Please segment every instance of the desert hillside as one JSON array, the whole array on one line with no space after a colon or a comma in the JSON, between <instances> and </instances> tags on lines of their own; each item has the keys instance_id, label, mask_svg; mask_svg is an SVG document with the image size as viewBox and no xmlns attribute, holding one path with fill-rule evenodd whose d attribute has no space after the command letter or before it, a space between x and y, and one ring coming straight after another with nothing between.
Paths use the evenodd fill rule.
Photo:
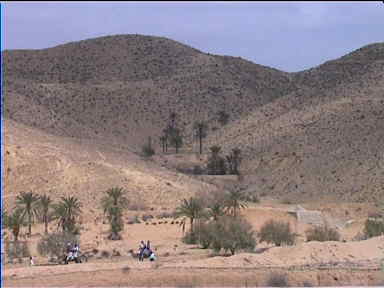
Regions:
<instances>
[{"instance_id":1,"label":"desert hillside","mask_svg":"<svg viewBox=\"0 0 384 288\"><path fill-rule=\"evenodd\" d=\"M181 154L156 157L145 175L157 175L160 166L175 167L164 163L180 163L193 165L193 154L182 154L191 150L192 125L195 120L206 120L209 126L204 152L206 157L210 145L220 145L225 154L233 148L241 148L244 160L241 169L246 184L260 195L297 198L302 200L321 199L348 199L356 201L373 201L383 197L383 162L384 54L384 43L378 43L366 46L340 58L302 72L288 73L249 62L240 58L207 54L169 39L142 35L117 35L75 42L41 50L4 51L5 107L7 147L6 182L11 191L25 190L25 187L78 190L77 185L87 185L86 191L101 190L113 184L122 184L124 180L135 181L137 175L121 176L121 169L132 169L131 159L144 166L149 165L136 155L147 138L151 135L158 156L161 152L158 139L172 111L178 114L177 122L185 137L185 145ZM44 141L53 141L60 151L51 162L39 154ZM117 162L91 169L93 163L110 151ZM78 155L88 155L84 163L66 166L57 165L68 157L78 160ZM223 126L217 119L220 110L229 114L229 123ZM50 181L38 173L47 175L61 169ZM182 176L191 181L204 185L200 180ZM71 170L71 166L81 170L80 174ZM187 185L182 188L188 191L184 195L192 192ZM68 174L71 180L65 180L64 174ZM24 145L17 144L24 138ZM196 164L205 165L199 159ZM56 176L61 184L54 182Z\"/></svg>"},{"instance_id":2,"label":"desert hillside","mask_svg":"<svg viewBox=\"0 0 384 288\"><path fill-rule=\"evenodd\" d=\"M228 125L209 137L207 145L221 144L225 153L234 148L242 149L244 158L243 171L252 189L264 194L296 198L296 200L327 198L360 201L374 201L384 198L383 188L384 162L383 146L384 132L384 43L379 43L364 47L339 59L327 62L315 68L294 74L293 78L301 88L255 110L251 114Z\"/></svg>"},{"instance_id":3,"label":"desert hillside","mask_svg":"<svg viewBox=\"0 0 384 288\"><path fill-rule=\"evenodd\" d=\"M41 50L27 50L5 51L4 55L6 97L5 106L6 117L27 125L42 129L52 134L77 138L104 139L127 146L141 145L147 136L158 137L172 111L179 114L178 124L185 128L185 135L190 141L190 126L195 119L205 119L215 126L218 111L225 111L234 120L296 88L288 73L255 64L239 58L218 56L207 54L169 39L137 35L119 35L81 41Z\"/></svg>"}]
</instances>

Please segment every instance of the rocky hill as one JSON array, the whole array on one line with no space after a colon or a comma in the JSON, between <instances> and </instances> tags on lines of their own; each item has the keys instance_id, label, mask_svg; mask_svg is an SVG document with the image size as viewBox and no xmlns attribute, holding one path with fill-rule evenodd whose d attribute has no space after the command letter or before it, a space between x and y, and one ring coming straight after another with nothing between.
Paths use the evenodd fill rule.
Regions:
<instances>
[{"instance_id":1,"label":"rocky hill","mask_svg":"<svg viewBox=\"0 0 384 288\"><path fill-rule=\"evenodd\" d=\"M46 135L75 160L89 150L102 152L116 149L122 170L131 161L142 161L135 154L150 135L156 142L171 112L178 113L178 125L182 128L189 148L194 120L206 120L211 128L204 148L214 144L222 146L225 153L236 146L243 150L242 172L249 187L260 194L301 199L317 199L321 197L367 201L383 197L384 156L382 150L384 135L383 113L384 103L384 43L377 43L361 48L343 57L302 72L288 73L253 63L240 58L207 54L177 42L164 38L136 35L117 35L81 41L41 50L16 50L3 52L5 91L5 117L9 126L6 134L13 142L9 156L9 165L8 184L16 190L22 189L38 178L36 165L26 172L11 166L24 157L25 165L39 162L41 150L34 150L43 138L33 135ZM216 121L220 110L230 115L230 123L223 126ZM19 137L24 137L25 154L16 154ZM111 171L109 185L122 182ZM101 171L83 182L88 183L106 173ZM153 163L147 174L157 173L159 165ZM91 163L98 157L99 153L95 152L84 161ZM61 146L65 141L73 141L77 145ZM46 167L46 174L53 170L51 161ZM70 184L76 186L79 179L71 179ZM86 165L81 173L85 175L89 169ZM20 174L28 178L20 182ZM188 194L188 184L182 188ZM45 188L59 186L54 184ZM155 149L160 152L159 144ZM57 173L58 179L64 179Z\"/></svg>"}]
</instances>

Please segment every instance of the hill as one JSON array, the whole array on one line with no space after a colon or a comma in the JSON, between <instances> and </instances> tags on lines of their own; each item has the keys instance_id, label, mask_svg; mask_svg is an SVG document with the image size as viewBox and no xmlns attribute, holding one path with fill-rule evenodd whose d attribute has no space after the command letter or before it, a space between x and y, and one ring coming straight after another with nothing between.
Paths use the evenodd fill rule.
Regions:
<instances>
[{"instance_id":1,"label":"hill","mask_svg":"<svg viewBox=\"0 0 384 288\"><path fill-rule=\"evenodd\" d=\"M58 142L73 141L78 144L70 148L72 152L97 149L82 145L100 145L100 150L117 149L120 158L141 160L135 155L149 136L153 137L156 150L160 152L158 139L171 112L178 112L177 122L186 137L185 152L192 148L192 125L195 120L207 120L210 129L205 150L206 155L210 145L221 145L225 153L238 146L243 152L242 172L250 189L264 195L292 197L298 199L317 199L323 196L337 199L374 200L383 196L383 155L381 150L383 135L384 54L383 43L369 45L340 58L302 72L288 73L260 65L235 57L211 55L166 38L137 35L117 35L75 42L41 50L4 51L5 83L5 115L12 127L20 126L54 138ZM190 156L183 154L178 157L164 155L160 160L190 163ZM218 123L218 114L221 110L229 114L230 122L224 126ZM8 130L11 138L15 133L24 134L17 127ZM9 181L16 183L21 172L13 174ZM40 142L39 138L31 138L31 149ZM157 173L159 165L154 164L148 173ZM31 169L29 178L34 178L35 169ZM122 182L116 178L109 184ZM39 159L28 158L32 163ZM89 161L99 153L94 153Z\"/></svg>"},{"instance_id":2,"label":"hill","mask_svg":"<svg viewBox=\"0 0 384 288\"><path fill-rule=\"evenodd\" d=\"M327 198L360 201L376 201L384 198L383 188L384 158L382 149L384 134L383 110L384 106L384 43L377 43L362 48L336 60L330 61L312 69L293 74L293 80L300 89L256 110L246 117L231 124L219 131L209 140L210 144L221 143L225 152L237 147L244 151L244 172L247 176L250 188L268 195L275 195L298 200Z\"/></svg>"},{"instance_id":3,"label":"hill","mask_svg":"<svg viewBox=\"0 0 384 288\"><path fill-rule=\"evenodd\" d=\"M56 135L78 138L97 139L107 139L126 146L136 147L144 142L148 136L158 137L172 111L177 112L182 126L189 141L192 122L196 119L204 119L214 124L219 111L224 111L229 114L231 120L238 119L254 109L272 101L285 93L296 89L287 73L252 63L239 58L218 56L207 54L169 39L164 38L136 35L117 35L81 41L41 50L26 50L4 51L4 60L7 97L5 105L6 117Z\"/></svg>"}]
</instances>

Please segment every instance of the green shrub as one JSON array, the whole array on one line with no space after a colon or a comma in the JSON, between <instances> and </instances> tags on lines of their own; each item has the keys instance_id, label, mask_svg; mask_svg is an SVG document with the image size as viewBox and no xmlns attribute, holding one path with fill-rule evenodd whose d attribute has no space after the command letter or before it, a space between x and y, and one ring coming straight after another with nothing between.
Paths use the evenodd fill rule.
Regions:
<instances>
[{"instance_id":1,"label":"green shrub","mask_svg":"<svg viewBox=\"0 0 384 288\"><path fill-rule=\"evenodd\" d=\"M18 259L20 260L22 258L31 256L30 255L30 253L28 245L26 241L8 241L8 240L4 243L5 245L5 251L9 260L10 263L13 263L13 259L17 258Z\"/></svg>"},{"instance_id":2,"label":"green shrub","mask_svg":"<svg viewBox=\"0 0 384 288\"><path fill-rule=\"evenodd\" d=\"M194 229L198 240L203 248L207 248L209 247L216 252L220 252L221 249L234 255L237 250L254 250L256 243L254 236L254 232L251 225L244 219L240 217L236 218L228 216L220 216L217 221L213 221L202 225L199 229Z\"/></svg>"},{"instance_id":3,"label":"green shrub","mask_svg":"<svg viewBox=\"0 0 384 288\"><path fill-rule=\"evenodd\" d=\"M187 232L186 232L182 239L182 242L186 244L196 244L198 242L198 238L197 233L189 231Z\"/></svg>"},{"instance_id":4,"label":"green shrub","mask_svg":"<svg viewBox=\"0 0 384 288\"><path fill-rule=\"evenodd\" d=\"M282 222L278 221L270 220L262 226L260 232L259 231L260 242L274 243L276 246L280 246L283 244L289 245L293 245L295 241L296 234L291 232L289 223Z\"/></svg>"},{"instance_id":5,"label":"green shrub","mask_svg":"<svg viewBox=\"0 0 384 288\"><path fill-rule=\"evenodd\" d=\"M367 219L365 223L364 232L365 237L368 238L379 236L384 234L384 221L380 219L376 218L377 219Z\"/></svg>"},{"instance_id":6,"label":"green shrub","mask_svg":"<svg viewBox=\"0 0 384 288\"><path fill-rule=\"evenodd\" d=\"M340 241L340 235L338 231L330 227L326 226L318 226L308 229L306 232L307 241L322 241L320 242L329 241Z\"/></svg>"}]
</instances>

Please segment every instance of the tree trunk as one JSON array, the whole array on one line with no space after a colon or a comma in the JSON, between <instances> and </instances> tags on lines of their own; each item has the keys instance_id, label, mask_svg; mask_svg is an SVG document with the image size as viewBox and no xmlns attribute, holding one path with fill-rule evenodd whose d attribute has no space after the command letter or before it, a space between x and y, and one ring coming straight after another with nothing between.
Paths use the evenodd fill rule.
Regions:
<instances>
[{"instance_id":1,"label":"tree trunk","mask_svg":"<svg viewBox=\"0 0 384 288\"><path fill-rule=\"evenodd\" d=\"M190 229L192 235L193 232L193 226L194 218L190 218L190 222L191 228Z\"/></svg>"},{"instance_id":2,"label":"tree trunk","mask_svg":"<svg viewBox=\"0 0 384 288\"><path fill-rule=\"evenodd\" d=\"M48 234L48 217L46 216L44 217L45 229L45 234Z\"/></svg>"},{"instance_id":3,"label":"tree trunk","mask_svg":"<svg viewBox=\"0 0 384 288\"><path fill-rule=\"evenodd\" d=\"M202 135L200 132L199 136L199 140L200 148L199 146L200 150L199 149L200 153L201 155L202 153Z\"/></svg>"},{"instance_id":4,"label":"tree trunk","mask_svg":"<svg viewBox=\"0 0 384 288\"><path fill-rule=\"evenodd\" d=\"M31 215L29 212L28 217L28 236L31 237L31 227L32 223L30 222L32 222Z\"/></svg>"}]
</instances>

